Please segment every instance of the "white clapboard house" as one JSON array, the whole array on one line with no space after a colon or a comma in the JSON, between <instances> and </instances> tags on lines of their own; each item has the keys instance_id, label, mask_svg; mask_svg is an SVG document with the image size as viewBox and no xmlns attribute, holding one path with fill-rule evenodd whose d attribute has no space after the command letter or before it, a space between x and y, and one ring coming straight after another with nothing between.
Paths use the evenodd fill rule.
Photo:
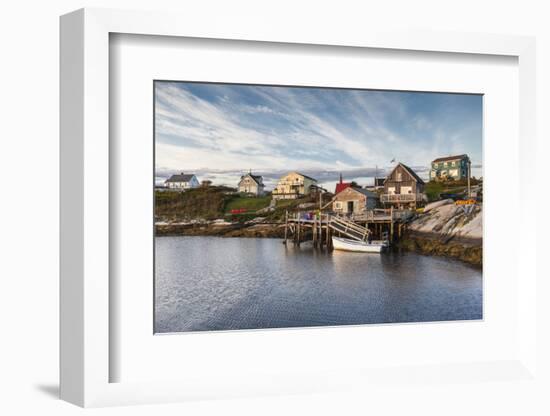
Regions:
<instances>
[{"instance_id":1,"label":"white clapboard house","mask_svg":"<svg viewBox=\"0 0 550 416\"><path fill-rule=\"evenodd\" d=\"M259 196L263 195L264 191L263 177L258 175L254 175L250 172L245 175L241 176L241 178L238 184L238 191L241 193L251 194L252 195Z\"/></svg>"},{"instance_id":2,"label":"white clapboard house","mask_svg":"<svg viewBox=\"0 0 550 416\"><path fill-rule=\"evenodd\" d=\"M165 187L175 190L183 190L195 188L199 186L199 182L195 174L187 174L183 173L173 175L165 181Z\"/></svg>"}]
</instances>

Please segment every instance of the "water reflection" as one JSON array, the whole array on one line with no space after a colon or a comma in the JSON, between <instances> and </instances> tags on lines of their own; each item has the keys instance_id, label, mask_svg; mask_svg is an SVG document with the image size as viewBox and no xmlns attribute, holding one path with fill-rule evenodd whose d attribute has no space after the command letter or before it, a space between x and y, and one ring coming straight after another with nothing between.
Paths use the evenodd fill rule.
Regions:
<instances>
[{"instance_id":1,"label":"water reflection","mask_svg":"<svg viewBox=\"0 0 550 416\"><path fill-rule=\"evenodd\" d=\"M423 256L412 253L363 254L336 251L331 253L315 250L308 243L298 247L282 245L279 239L228 239L212 237L162 237L156 239L156 281L155 323L157 332L166 332L289 327L397 322L478 319L482 317L481 271L462 263L443 258Z\"/></svg>"}]
</instances>

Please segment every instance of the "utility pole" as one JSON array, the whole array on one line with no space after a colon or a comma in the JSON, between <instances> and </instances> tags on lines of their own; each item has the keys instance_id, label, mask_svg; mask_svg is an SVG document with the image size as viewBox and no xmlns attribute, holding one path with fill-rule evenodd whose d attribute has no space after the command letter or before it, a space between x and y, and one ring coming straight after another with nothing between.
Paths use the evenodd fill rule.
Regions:
<instances>
[{"instance_id":1,"label":"utility pole","mask_svg":"<svg viewBox=\"0 0 550 416\"><path fill-rule=\"evenodd\" d=\"M468 197L470 200L471 196L471 188L470 184L471 170L471 162L469 158L468 159L467 164L468 166L467 173L468 174L467 181Z\"/></svg>"}]
</instances>

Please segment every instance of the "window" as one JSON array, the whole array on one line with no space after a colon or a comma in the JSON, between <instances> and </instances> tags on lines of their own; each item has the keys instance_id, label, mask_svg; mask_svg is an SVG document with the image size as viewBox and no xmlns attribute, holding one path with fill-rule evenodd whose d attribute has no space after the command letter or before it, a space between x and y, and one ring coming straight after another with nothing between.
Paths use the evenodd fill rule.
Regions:
<instances>
[{"instance_id":1,"label":"window","mask_svg":"<svg viewBox=\"0 0 550 416\"><path fill-rule=\"evenodd\" d=\"M397 172L396 177L397 179L395 180L400 181L402 180L402 174L401 172Z\"/></svg>"}]
</instances>

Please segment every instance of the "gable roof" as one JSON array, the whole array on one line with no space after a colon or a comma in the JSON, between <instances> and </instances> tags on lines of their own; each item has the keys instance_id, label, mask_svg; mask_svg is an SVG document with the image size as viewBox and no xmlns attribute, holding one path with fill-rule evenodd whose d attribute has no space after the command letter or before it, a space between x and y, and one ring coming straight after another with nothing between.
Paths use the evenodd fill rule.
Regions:
<instances>
[{"instance_id":1,"label":"gable roof","mask_svg":"<svg viewBox=\"0 0 550 416\"><path fill-rule=\"evenodd\" d=\"M315 182L317 182L317 179L311 177L296 171L291 171L281 176L280 179L284 178L292 174L295 174L311 180Z\"/></svg>"},{"instance_id":2,"label":"gable roof","mask_svg":"<svg viewBox=\"0 0 550 416\"><path fill-rule=\"evenodd\" d=\"M258 185L262 185L263 177L259 175L254 175L250 173L245 174L247 175L242 175L241 178L241 182L245 177L249 177L253 179Z\"/></svg>"},{"instance_id":3,"label":"gable roof","mask_svg":"<svg viewBox=\"0 0 550 416\"><path fill-rule=\"evenodd\" d=\"M165 181L165 183L172 182L190 182L195 175L193 174L186 174L183 173L179 174L175 174L173 175Z\"/></svg>"},{"instance_id":4,"label":"gable roof","mask_svg":"<svg viewBox=\"0 0 550 416\"><path fill-rule=\"evenodd\" d=\"M394 168L387 176L385 182L384 180L384 184L387 180L393 173L398 166L400 166L406 170L413 178L416 182L421 184L425 184L425 183L411 168L404 164L400 162L394 167Z\"/></svg>"},{"instance_id":5,"label":"gable roof","mask_svg":"<svg viewBox=\"0 0 550 416\"><path fill-rule=\"evenodd\" d=\"M374 192L369 191L363 188L348 186L337 194L336 196L335 194L335 198L337 198L338 194L348 189L362 194L368 197L369 198L379 198L378 194Z\"/></svg>"},{"instance_id":6,"label":"gable roof","mask_svg":"<svg viewBox=\"0 0 550 416\"><path fill-rule=\"evenodd\" d=\"M317 179L311 177L306 175L299 172L293 171L295 172L290 172L293 173L297 174L303 177L311 180L317 182Z\"/></svg>"},{"instance_id":7,"label":"gable roof","mask_svg":"<svg viewBox=\"0 0 550 416\"><path fill-rule=\"evenodd\" d=\"M337 194L347 188L351 186L351 183L345 182L341 182L336 184L335 193L336 194Z\"/></svg>"},{"instance_id":8,"label":"gable roof","mask_svg":"<svg viewBox=\"0 0 550 416\"><path fill-rule=\"evenodd\" d=\"M462 155L450 156L442 157L434 159L432 162L432 163L448 161L461 159L466 158L468 158L469 157L465 154L460 154Z\"/></svg>"},{"instance_id":9,"label":"gable roof","mask_svg":"<svg viewBox=\"0 0 550 416\"><path fill-rule=\"evenodd\" d=\"M360 193L368 197L373 198L379 198L378 194L374 192L369 191L363 188L353 187L351 187L352 190Z\"/></svg>"}]
</instances>

